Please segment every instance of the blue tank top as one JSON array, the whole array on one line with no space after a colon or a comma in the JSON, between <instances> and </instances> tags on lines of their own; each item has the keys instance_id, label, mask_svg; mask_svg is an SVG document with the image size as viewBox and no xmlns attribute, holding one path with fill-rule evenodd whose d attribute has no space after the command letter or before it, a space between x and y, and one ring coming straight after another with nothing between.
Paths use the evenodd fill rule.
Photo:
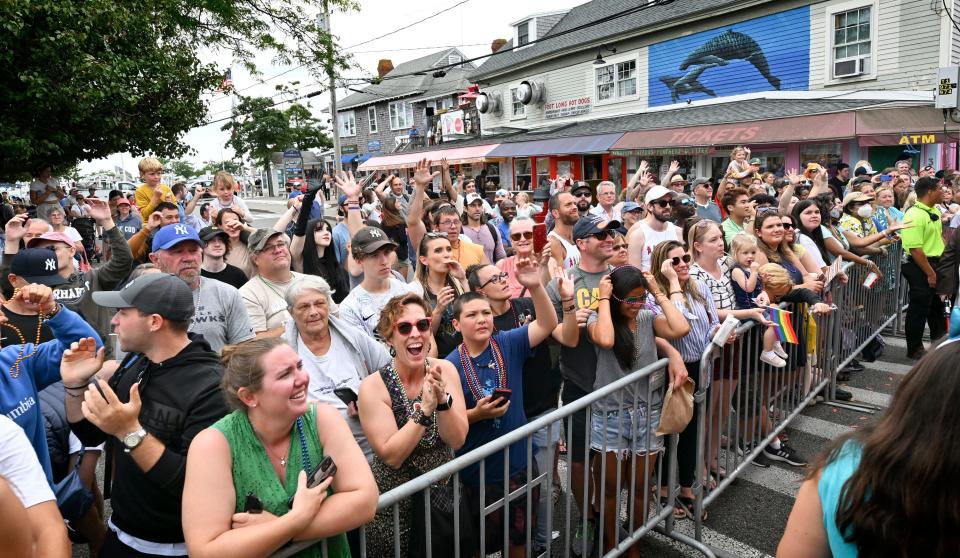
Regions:
<instances>
[{"instance_id":1,"label":"blue tank top","mask_svg":"<svg viewBox=\"0 0 960 558\"><path fill-rule=\"evenodd\" d=\"M734 294L736 309L748 309L755 308L756 304L752 301L763 291L763 286L760 278L758 276L755 288L752 292L747 292L741 287L737 281L732 280L731 284ZM749 269L738 264L733 267L742 271L748 280L751 275Z\"/></svg>"},{"instance_id":2,"label":"blue tank top","mask_svg":"<svg viewBox=\"0 0 960 558\"><path fill-rule=\"evenodd\" d=\"M859 443L849 440L841 449L836 459L823 468L818 484L818 493L823 514L823 523L831 552L834 558L855 558L859 555L855 543L846 542L837 525L836 514L844 484L852 475L858 467L861 456L861 447Z\"/></svg>"}]
</instances>

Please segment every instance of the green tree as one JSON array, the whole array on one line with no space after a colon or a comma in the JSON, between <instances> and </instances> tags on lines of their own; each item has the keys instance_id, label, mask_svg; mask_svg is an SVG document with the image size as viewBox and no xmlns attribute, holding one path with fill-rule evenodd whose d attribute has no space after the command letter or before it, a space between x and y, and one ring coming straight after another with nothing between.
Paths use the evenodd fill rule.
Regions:
<instances>
[{"instance_id":1,"label":"green tree","mask_svg":"<svg viewBox=\"0 0 960 558\"><path fill-rule=\"evenodd\" d=\"M195 176L199 173L189 161L179 160L173 160L166 163L165 164L170 171L176 175L189 179Z\"/></svg>"},{"instance_id":2,"label":"green tree","mask_svg":"<svg viewBox=\"0 0 960 558\"><path fill-rule=\"evenodd\" d=\"M206 161L200 171L205 173L214 174L221 170L225 170L235 176L235 177L243 172L243 168L241 164L235 161L227 160L225 161Z\"/></svg>"},{"instance_id":3,"label":"green tree","mask_svg":"<svg viewBox=\"0 0 960 558\"><path fill-rule=\"evenodd\" d=\"M270 197L274 194L271 167L271 154L290 148L305 149L331 147L332 141L321 122L313 117L308 107L294 103L287 110L272 106L275 102L271 98L257 97L255 98L243 98L233 111L233 118L221 128L231 131L231 137L226 146L232 147L238 155L246 155L258 165L265 169L267 177L267 186Z\"/></svg>"},{"instance_id":4,"label":"green tree","mask_svg":"<svg viewBox=\"0 0 960 558\"><path fill-rule=\"evenodd\" d=\"M0 165L0 178L19 178L42 161L62 167L120 152L180 157L189 149L182 141L185 132L204 123L208 110L200 96L221 84L224 69L200 60L200 48L255 71L254 56L269 51L276 63L307 64L319 77L328 67L345 68L345 56L339 55L331 62L324 55L333 38L317 28L313 15L328 1L332 9L348 10L356 7L354 0L238 0L224 1L192 0L10 0L0 2Z\"/></svg>"}]
</instances>

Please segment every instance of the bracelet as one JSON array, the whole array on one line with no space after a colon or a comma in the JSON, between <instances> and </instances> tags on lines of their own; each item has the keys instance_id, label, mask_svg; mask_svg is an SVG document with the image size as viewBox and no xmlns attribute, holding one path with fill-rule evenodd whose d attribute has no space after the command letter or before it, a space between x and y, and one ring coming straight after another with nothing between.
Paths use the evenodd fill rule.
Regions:
<instances>
[{"instance_id":1,"label":"bracelet","mask_svg":"<svg viewBox=\"0 0 960 558\"><path fill-rule=\"evenodd\" d=\"M674 295L675 294L683 294L683 292L678 290L679 291L672 291L670 292L670 296Z\"/></svg>"},{"instance_id":2,"label":"bracelet","mask_svg":"<svg viewBox=\"0 0 960 558\"><path fill-rule=\"evenodd\" d=\"M67 390L85 390L91 384L88 384L90 383L78 386L68 386L64 384L63 388L64 387Z\"/></svg>"},{"instance_id":3,"label":"bracelet","mask_svg":"<svg viewBox=\"0 0 960 558\"><path fill-rule=\"evenodd\" d=\"M562 303L563 302L571 302L575 299L571 297L571 298L564 299L560 299Z\"/></svg>"},{"instance_id":4,"label":"bracelet","mask_svg":"<svg viewBox=\"0 0 960 558\"><path fill-rule=\"evenodd\" d=\"M564 308L562 309L564 313L568 313L573 312L576 310L576 306L569 306L571 307Z\"/></svg>"},{"instance_id":5,"label":"bracelet","mask_svg":"<svg viewBox=\"0 0 960 558\"><path fill-rule=\"evenodd\" d=\"M71 397L74 398L79 398L83 396L83 393L76 394L68 392L67 390L66 394Z\"/></svg>"},{"instance_id":6,"label":"bracelet","mask_svg":"<svg viewBox=\"0 0 960 558\"><path fill-rule=\"evenodd\" d=\"M598 301L608 301L610 300L609 297L602 297L598 298Z\"/></svg>"}]
</instances>

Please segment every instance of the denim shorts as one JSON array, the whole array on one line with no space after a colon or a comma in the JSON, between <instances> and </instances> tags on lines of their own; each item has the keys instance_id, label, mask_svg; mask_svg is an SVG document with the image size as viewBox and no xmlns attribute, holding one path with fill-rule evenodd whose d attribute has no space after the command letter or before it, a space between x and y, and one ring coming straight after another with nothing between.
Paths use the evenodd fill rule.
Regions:
<instances>
[{"instance_id":1,"label":"denim shorts","mask_svg":"<svg viewBox=\"0 0 960 558\"><path fill-rule=\"evenodd\" d=\"M591 416L591 449L603 452L605 443L607 452L616 452L621 460L628 458L631 452L640 455L659 452L663 449L663 437L654 434L660 422L661 404L654 405L649 408L650 416L649 430L647 423L647 406L643 404L636 408L629 408L616 411L604 412L594 409Z\"/></svg>"}]
</instances>

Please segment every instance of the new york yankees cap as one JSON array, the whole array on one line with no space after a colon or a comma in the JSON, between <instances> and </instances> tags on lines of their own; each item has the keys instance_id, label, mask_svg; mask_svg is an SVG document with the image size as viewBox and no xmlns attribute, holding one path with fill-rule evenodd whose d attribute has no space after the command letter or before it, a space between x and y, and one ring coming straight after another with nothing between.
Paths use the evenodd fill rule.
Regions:
<instances>
[{"instance_id":1,"label":"new york yankees cap","mask_svg":"<svg viewBox=\"0 0 960 558\"><path fill-rule=\"evenodd\" d=\"M195 309L193 295L186 283L176 276L164 273L150 273L139 277L129 283L119 291L100 291L92 293L93 300L97 305L109 308L134 308L146 314L157 314L167 320L180 321L187 321L193 316Z\"/></svg>"},{"instance_id":2,"label":"new york yankees cap","mask_svg":"<svg viewBox=\"0 0 960 558\"><path fill-rule=\"evenodd\" d=\"M56 252L49 248L28 248L19 251L12 259L10 273L18 276L28 282L41 284L53 287L67 283L68 279L62 277L58 272L58 262Z\"/></svg>"},{"instance_id":3,"label":"new york yankees cap","mask_svg":"<svg viewBox=\"0 0 960 558\"><path fill-rule=\"evenodd\" d=\"M178 223L163 226L155 235L152 242L152 251L167 250L184 241L193 241L202 246L202 242L196 230L189 225Z\"/></svg>"},{"instance_id":4,"label":"new york yankees cap","mask_svg":"<svg viewBox=\"0 0 960 558\"><path fill-rule=\"evenodd\" d=\"M371 254L383 247L388 245L396 248L397 244L390 239L383 230L375 227L366 226L359 230L352 238L352 249L357 250L365 254Z\"/></svg>"}]
</instances>

